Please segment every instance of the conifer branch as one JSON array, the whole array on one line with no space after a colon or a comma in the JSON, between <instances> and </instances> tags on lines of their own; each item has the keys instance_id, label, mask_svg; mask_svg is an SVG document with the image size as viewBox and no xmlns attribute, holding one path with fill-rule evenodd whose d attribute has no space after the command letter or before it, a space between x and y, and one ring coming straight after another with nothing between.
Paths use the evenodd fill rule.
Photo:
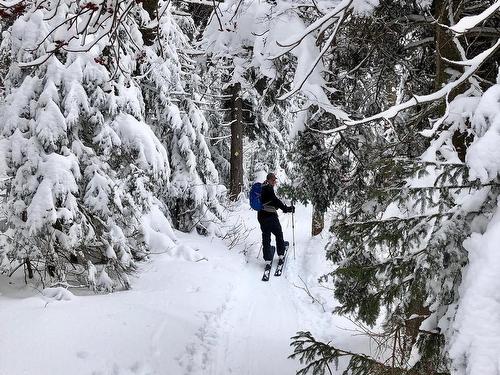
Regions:
<instances>
[{"instance_id":1,"label":"conifer branch","mask_svg":"<svg viewBox=\"0 0 500 375\"><path fill-rule=\"evenodd\" d=\"M387 372L389 373L396 372L401 375L416 375L416 372L395 366L389 366L367 355L337 348L329 343L324 343L316 340L310 332L299 331L296 335L291 338L292 340L291 346L294 347L294 352L288 357L294 359L298 359L301 364L308 364L298 371L296 375L305 375L310 372L314 375L319 375L323 374L327 371L332 374L330 363L338 369L338 360L343 357L351 357L347 368L343 374L370 375Z\"/></svg>"}]
</instances>

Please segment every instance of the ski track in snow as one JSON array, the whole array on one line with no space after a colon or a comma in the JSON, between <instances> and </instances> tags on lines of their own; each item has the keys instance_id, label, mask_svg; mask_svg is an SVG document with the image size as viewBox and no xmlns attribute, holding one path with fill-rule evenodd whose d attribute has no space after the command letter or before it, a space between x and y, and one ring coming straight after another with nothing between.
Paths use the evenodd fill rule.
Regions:
<instances>
[{"instance_id":1,"label":"ski track in snow","mask_svg":"<svg viewBox=\"0 0 500 375\"><path fill-rule=\"evenodd\" d=\"M221 319L224 315L228 304L228 299L226 301L214 311L203 311L198 313L202 316L203 325L197 330L195 335L196 341L191 342L187 345L186 350L187 363L185 375L195 374L212 373L207 371L215 349L219 344L221 325ZM178 361L182 366L183 362L182 358ZM226 297L230 299L230 294Z\"/></svg>"},{"instance_id":2,"label":"ski track in snow","mask_svg":"<svg viewBox=\"0 0 500 375\"><path fill-rule=\"evenodd\" d=\"M242 207L232 215L244 221L248 228L255 227L245 242L229 251L221 239L179 233L180 242L200 251L207 260L198 262L175 259L165 254L154 257L151 262L142 265L142 271L134 281L132 290L115 294L78 296L70 301L53 301L34 294L20 282L0 292L0 357L23 358L26 352L32 353L29 361L0 361L0 375L36 374L41 375L68 375L69 368L71 375L278 375L294 374L302 365L288 357L292 352L290 337L300 330L309 330L318 338L328 341L332 339L354 349L367 344L338 329L353 326L330 313L335 302L331 292L318 286L317 278L332 268L325 263L324 252L325 240L319 237L309 238L310 209L304 207L296 216L296 259L292 242L291 215L280 216L285 238L291 242L283 276L274 277L275 261L269 282L262 282L263 260L256 258L260 245L260 233L255 212ZM245 256L241 251L251 243L255 244ZM306 289L313 295L314 300L306 293ZM57 361L50 360L57 353Z\"/></svg>"},{"instance_id":3,"label":"ski track in snow","mask_svg":"<svg viewBox=\"0 0 500 375\"><path fill-rule=\"evenodd\" d=\"M215 310L205 315L205 323L199 330L197 335L199 340L190 344L187 350L190 361L186 368L186 375L199 374L240 374L244 375L261 374L294 374L298 367L296 362L287 358L291 354L290 337L300 329L304 329L302 315L305 311L301 297L304 293L294 286L298 284L295 276L299 269L304 274L310 265L309 254L303 253L304 257L294 257L294 252L291 235L291 216L281 217L285 237L290 243L287 263L283 274L280 278L273 275L276 265L275 261L269 282L260 281L263 270L263 259L257 260L254 253L248 255L246 263L241 263L241 271L237 272L235 277L231 277L231 286L224 303ZM308 251L309 242L306 225L300 225L297 229L298 241L297 245L304 251ZM253 237L261 237L257 227ZM317 279L314 274L306 280ZM321 253L322 248L314 250Z\"/></svg>"}]
</instances>

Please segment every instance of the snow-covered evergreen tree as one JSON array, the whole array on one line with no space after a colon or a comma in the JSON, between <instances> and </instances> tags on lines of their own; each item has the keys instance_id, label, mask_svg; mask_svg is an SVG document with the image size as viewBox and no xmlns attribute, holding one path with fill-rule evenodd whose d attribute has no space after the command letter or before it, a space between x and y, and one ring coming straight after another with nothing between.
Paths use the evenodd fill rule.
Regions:
<instances>
[{"instance_id":1,"label":"snow-covered evergreen tree","mask_svg":"<svg viewBox=\"0 0 500 375\"><path fill-rule=\"evenodd\" d=\"M203 112L197 104L202 100L200 96L201 79L195 70L195 63L188 53L191 49L190 41L186 34L193 33L195 27L191 18L184 16L176 16L169 13L163 15L159 28L159 36L149 54L144 57L145 62L141 64L139 85L145 94L145 104L148 122L153 125L170 155L171 175L169 187L162 192L163 198L170 210L172 219L176 227L184 231L189 231L196 228L201 232L214 232L215 228L213 224L221 220L222 214L220 202L225 193L225 187L219 183L219 176L214 164L205 135L209 133L208 124ZM163 5L168 7L168 1Z\"/></svg>"},{"instance_id":2,"label":"snow-covered evergreen tree","mask_svg":"<svg viewBox=\"0 0 500 375\"><path fill-rule=\"evenodd\" d=\"M286 63L291 57L276 57L283 49L276 44L277 36L283 34L282 23L287 21L289 17L283 10L283 6L278 6L272 1L259 2L253 1L229 1L217 6L203 34L201 45L208 55L210 63L205 76L208 96L221 99L220 109L222 114L230 112L230 90L234 85L238 85L243 103L243 117L245 142L244 146L246 181L256 178L255 173L261 170L274 171L283 169L289 142L288 134L294 122L295 114L291 109L298 108L294 101L279 101L278 97L284 93L289 72ZM229 136L229 128L220 125L212 127L212 136L216 138ZM220 114L216 120L224 124L230 124L234 119ZM229 161L229 150L222 149L221 153L225 159Z\"/></svg>"},{"instance_id":3,"label":"snow-covered evergreen tree","mask_svg":"<svg viewBox=\"0 0 500 375\"><path fill-rule=\"evenodd\" d=\"M323 107L333 117L329 127L311 117L307 125L326 138L318 142L331 146L325 150L334 159L348 161L349 173L340 175L337 184L341 192L330 202L336 204L336 217L331 228L333 234L327 257L340 265L329 276L335 281L335 295L341 304L337 310L371 326L382 320L383 333L378 332L384 343L378 357L348 351L333 342L330 346L317 342L309 333L303 332L295 338L295 354L308 364L301 373L326 371L328 364L343 356L351 357L348 371L357 374L429 374L446 373L457 366L466 371L477 366L466 358L477 353L457 327L463 328L463 316L470 320L473 315L461 299L468 292L465 286L459 291L463 269L468 260L466 249L469 245L471 232L482 232L496 205L496 183L488 178L484 162L491 158L475 157L485 129L493 127L496 110L486 115L482 102L493 104L497 85L495 59L499 46L498 36L486 32L498 24L498 17L494 16L497 5L479 1L461 6L455 2L374 2L355 1L335 3L302 33L293 39L299 43L303 35L315 35L323 48L324 65L331 67L323 73L329 82L331 108ZM468 33L481 36L471 39L461 36ZM479 169L470 164L481 160ZM329 168L331 173L339 169L337 165ZM439 19L435 25L429 19ZM303 134L310 137L311 129ZM475 330L467 326L469 334Z\"/></svg>"},{"instance_id":4,"label":"snow-covered evergreen tree","mask_svg":"<svg viewBox=\"0 0 500 375\"><path fill-rule=\"evenodd\" d=\"M189 63L181 62L177 49L186 48L187 41L171 12L169 2L158 1L156 20L136 1L77 2L67 0L54 2L29 2L25 13L4 32L1 48L3 59L9 59L9 70L4 79L5 99L0 109L2 140L6 145L7 183L6 209L9 213L7 236L11 245L1 250L2 265L12 270L24 264L29 273L38 272L42 279L63 282L76 280L96 288L111 290L119 283L128 288L127 273L135 268L134 261L145 257L148 249L165 250L174 248L176 239L166 216L183 229L189 227L189 220L178 221L189 210L192 225L204 225L202 215L215 208L221 190L203 135L207 128L203 116L190 99L184 77L189 74ZM179 209L170 215L168 208L176 204Z\"/></svg>"}]
</instances>

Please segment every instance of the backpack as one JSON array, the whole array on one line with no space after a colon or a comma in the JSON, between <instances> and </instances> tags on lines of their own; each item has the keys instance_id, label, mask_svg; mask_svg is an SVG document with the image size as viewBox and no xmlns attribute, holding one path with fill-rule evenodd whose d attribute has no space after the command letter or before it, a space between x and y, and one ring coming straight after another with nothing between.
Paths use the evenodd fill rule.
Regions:
<instances>
[{"instance_id":1,"label":"backpack","mask_svg":"<svg viewBox=\"0 0 500 375\"><path fill-rule=\"evenodd\" d=\"M258 182L256 182L251 187L249 195L250 207L255 210L258 211L262 210L263 207L261 199L262 187L262 183Z\"/></svg>"}]
</instances>

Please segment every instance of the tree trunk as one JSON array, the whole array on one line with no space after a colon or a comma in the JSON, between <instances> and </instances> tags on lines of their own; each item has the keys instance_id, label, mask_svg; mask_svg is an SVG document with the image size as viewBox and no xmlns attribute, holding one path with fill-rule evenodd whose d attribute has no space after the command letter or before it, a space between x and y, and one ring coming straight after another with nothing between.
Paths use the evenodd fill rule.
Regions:
<instances>
[{"instance_id":1,"label":"tree trunk","mask_svg":"<svg viewBox=\"0 0 500 375\"><path fill-rule=\"evenodd\" d=\"M454 23L452 18L450 21L450 13L456 19L460 14L458 8L462 0L434 0L433 5L434 16L437 21L435 27L435 35L434 39L436 52L435 69L435 89L439 90L449 81L449 75L446 69L451 68L457 70L458 68L449 64L446 60L460 60L460 54L453 40L453 36L450 30L441 25L450 25ZM411 291L412 299L407 308L406 314L409 318L404 321L406 343L403 342L401 353L402 364L409 360L412 354L413 347L417 342L421 324L427 317L431 315L431 311L425 297L425 291L416 286L414 290ZM429 369L435 369L434 364L427 359L419 360L419 367ZM449 94L449 102L458 94L463 91L463 87L458 87ZM439 116L444 115L446 108L446 103L443 101L439 108ZM462 158L461 151L456 145L460 158ZM431 370L426 372L430 374L435 373ZM465 148L463 151L465 157Z\"/></svg>"},{"instance_id":2,"label":"tree trunk","mask_svg":"<svg viewBox=\"0 0 500 375\"><path fill-rule=\"evenodd\" d=\"M436 45L436 66L435 87L438 91L443 85L447 83L448 77L447 68L452 68L456 70L463 69L449 64L445 59L455 61L459 61L462 59L456 45L453 40L453 35L450 30L440 25L445 25L449 26L457 20L462 12L463 4L462 0L435 0L434 4L436 23L435 41ZM463 133L456 131L452 137L452 142L461 161L465 161L465 155L468 147L471 141L471 137L467 133ZM449 101L453 100L457 95L465 91L466 86L465 82L453 90L448 97ZM446 103L444 101L440 107L440 115L444 115L446 107ZM450 14L454 15L452 20Z\"/></svg>"},{"instance_id":3,"label":"tree trunk","mask_svg":"<svg viewBox=\"0 0 500 375\"><path fill-rule=\"evenodd\" d=\"M151 20L157 19L158 0L139 0L138 2L142 3L143 8L147 11ZM149 46L153 44L157 36L157 31L156 27L150 28L141 27L140 30L143 37L144 43L145 45Z\"/></svg>"},{"instance_id":4,"label":"tree trunk","mask_svg":"<svg viewBox=\"0 0 500 375\"><path fill-rule=\"evenodd\" d=\"M25 262L28 274L28 278L31 279L33 278L33 271L30 259L28 258L30 257L26 257L25 260Z\"/></svg>"},{"instance_id":5,"label":"tree trunk","mask_svg":"<svg viewBox=\"0 0 500 375\"><path fill-rule=\"evenodd\" d=\"M230 168L230 181L229 198L233 201L237 199L242 190L243 184L243 135L242 112L242 100L240 94L240 84L236 82L231 88L231 116L230 120L231 124L231 145Z\"/></svg>"},{"instance_id":6,"label":"tree trunk","mask_svg":"<svg viewBox=\"0 0 500 375\"><path fill-rule=\"evenodd\" d=\"M156 18L156 14L159 0L139 0L138 2L142 3L143 9L147 11L149 15L152 20Z\"/></svg>"},{"instance_id":7,"label":"tree trunk","mask_svg":"<svg viewBox=\"0 0 500 375\"><path fill-rule=\"evenodd\" d=\"M456 19L460 18L462 4L462 0L434 0L435 17L437 21L435 33L436 57L436 65L435 88L440 89L447 81L448 75L445 70L448 68L459 69L463 69L456 66L452 66L444 59L455 61L461 60L461 57L457 47L454 42L452 32L442 25L449 26L454 23ZM456 92L450 93L450 101L463 90L457 87ZM450 20L450 12L452 14L454 19Z\"/></svg>"},{"instance_id":8,"label":"tree trunk","mask_svg":"<svg viewBox=\"0 0 500 375\"><path fill-rule=\"evenodd\" d=\"M317 206L313 206L312 223L312 228L311 232L312 236L315 236L321 233L324 228L324 213L323 211L318 209Z\"/></svg>"}]
</instances>

